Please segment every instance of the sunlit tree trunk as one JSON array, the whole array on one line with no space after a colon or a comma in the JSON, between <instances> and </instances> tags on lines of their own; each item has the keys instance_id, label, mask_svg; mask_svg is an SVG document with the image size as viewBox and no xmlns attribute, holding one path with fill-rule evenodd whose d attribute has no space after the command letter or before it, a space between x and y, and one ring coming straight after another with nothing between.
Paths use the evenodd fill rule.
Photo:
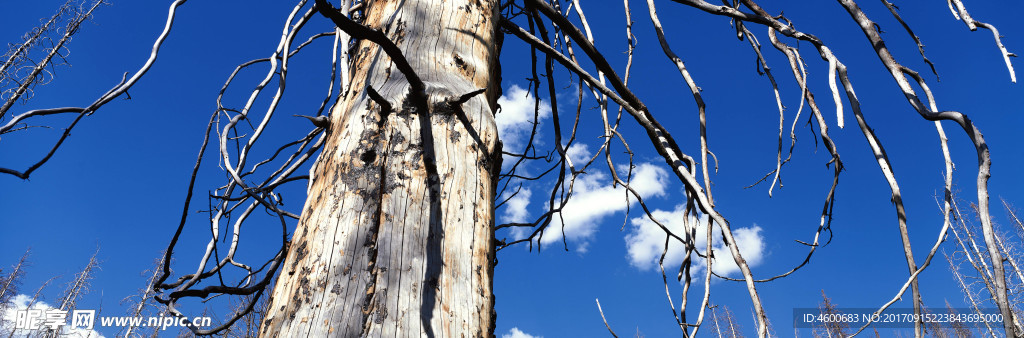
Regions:
<instances>
[{"instance_id":1,"label":"sunlit tree trunk","mask_svg":"<svg viewBox=\"0 0 1024 338\"><path fill-rule=\"evenodd\" d=\"M271 306L260 333L267 337L326 336L491 336L494 325L492 283L494 190L500 163L500 148L493 116L500 91L497 57L501 46L497 30L498 11L496 1L409 0L370 2L364 25L383 31L399 47L425 86L427 112L419 109L406 77L377 45L364 39L352 55L350 87L332 113L327 143L312 171L309 195L271 300ZM487 91L460 104L456 102L461 96L482 89ZM387 102L371 99L374 90Z\"/></svg>"}]
</instances>

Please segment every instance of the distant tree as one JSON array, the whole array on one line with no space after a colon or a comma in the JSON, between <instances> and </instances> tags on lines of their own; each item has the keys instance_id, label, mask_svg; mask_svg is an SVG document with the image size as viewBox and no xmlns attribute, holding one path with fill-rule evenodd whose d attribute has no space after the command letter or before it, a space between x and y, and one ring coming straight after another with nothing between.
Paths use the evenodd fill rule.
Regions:
<instances>
[{"instance_id":1,"label":"distant tree","mask_svg":"<svg viewBox=\"0 0 1024 338\"><path fill-rule=\"evenodd\" d=\"M16 264L12 266L5 275L0 268L0 315L9 307L12 298L19 293L19 286L20 286L25 274L26 269L29 264L27 260L31 251L28 247Z\"/></svg>"},{"instance_id":2,"label":"distant tree","mask_svg":"<svg viewBox=\"0 0 1024 338\"><path fill-rule=\"evenodd\" d=\"M813 332L814 337L819 338L840 338L848 336L850 328L846 321L838 320L823 320L821 324L817 324ZM819 313L826 318L835 318L840 317L843 313L822 290L822 302L818 305Z\"/></svg>"},{"instance_id":3,"label":"distant tree","mask_svg":"<svg viewBox=\"0 0 1024 338\"><path fill-rule=\"evenodd\" d=\"M270 308L270 301L266 298L254 300L252 295L242 296L239 302L235 306L235 312L244 313L246 314L240 319L239 323L227 330L223 335L227 337L248 338L254 338L259 336L259 330ZM255 305L251 311L245 311L244 306L246 306L253 301Z\"/></svg>"},{"instance_id":4,"label":"distant tree","mask_svg":"<svg viewBox=\"0 0 1024 338\"><path fill-rule=\"evenodd\" d=\"M26 309L30 309L41 299L43 291L49 284L55 280L60 278L62 276L58 275L52 277L48 279L42 283L40 285L26 304ZM26 332L18 331L15 327L15 323L9 323L2 323L7 324L8 328L6 333L8 338L14 337L17 333L26 333ZM38 331L34 332L27 332L28 333L38 333ZM4 333L4 331L0 331L0 333Z\"/></svg>"},{"instance_id":5,"label":"distant tree","mask_svg":"<svg viewBox=\"0 0 1024 338\"><path fill-rule=\"evenodd\" d=\"M964 322L958 321L950 321L950 328L952 332L952 335L946 335L949 336L959 338L966 338L973 337L972 331ZM950 316L956 318L960 313L954 309L947 300L946 303L946 308L947 312Z\"/></svg>"},{"instance_id":6,"label":"distant tree","mask_svg":"<svg viewBox=\"0 0 1024 338\"><path fill-rule=\"evenodd\" d=\"M714 327L714 331L717 337L742 338L743 336L739 327L738 323L735 322L732 312L724 305L712 306L712 316Z\"/></svg>"},{"instance_id":7,"label":"distant tree","mask_svg":"<svg viewBox=\"0 0 1024 338\"><path fill-rule=\"evenodd\" d=\"M28 259L32 249L28 247L15 265L13 265L9 274L4 275L0 269L0 316L0 337L31 336L34 334L48 335L48 333L39 331L32 329L27 330L19 329L15 326L15 322L5 320L9 310L13 307L20 310L20 304L16 304L15 296L20 295L21 293L20 287L27 273L27 269L31 265ZM43 292L50 283L60 278L60 274L49 278L40 284L33 294L25 303L24 308L29 309L33 308L42 297Z\"/></svg>"},{"instance_id":8,"label":"distant tree","mask_svg":"<svg viewBox=\"0 0 1024 338\"><path fill-rule=\"evenodd\" d=\"M13 334L14 328L12 324L2 320L2 317L11 306L12 300L19 292L19 288L24 278L26 269L29 264L27 260L31 249L27 248L17 263L10 268L8 273L4 274L2 268L0 268L0 336L9 331Z\"/></svg>"},{"instance_id":9,"label":"distant tree","mask_svg":"<svg viewBox=\"0 0 1024 338\"><path fill-rule=\"evenodd\" d=\"M942 322L935 320L925 322L925 334L931 337L940 338L949 338L954 336L956 332L951 331L949 326L943 326ZM936 313L932 311L926 307L921 310L927 315Z\"/></svg>"},{"instance_id":10,"label":"distant tree","mask_svg":"<svg viewBox=\"0 0 1024 338\"><path fill-rule=\"evenodd\" d=\"M73 279L67 283L66 289L62 295L54 304L54 309L71 313L76 307L77 302L90 290L91 281L95 278L95 270L100 269L100 262L96 259L99 252L98 248L89 259L87 263L79 272L75 274ZM61 337L65 335L60 326L58 329L46 329L44 336L49 337Z\"/></svg>"},{"instance_id":11,"label":"distant tree","mask_svg":"<svg viewBox=\"0 0 1024 338\"><path fill-rule=\"evenodd\" d=\"M142 289L139 290L137 294L122 299L121 304L128 307L127 317L141 318L145 315L154 315L152 309L155 305L152 299L155 293L153 289L153 285L159 274L160 259L156 259L152 268L141 273L148 276L147 280ZM141 336L140 331L141 321L131 323L125 326L118 332L118 336L127 337Z\"/></svg>"},{"instance_id":12,"label":"distant tree","mask_svg":"<svg viewBox=\"0 0 1024 338\"><path fill-rule=\"evenodd\" d=\"M0 121L4 121L5 114L19 100L27 100L32 96L31 91L34 86L45 84L54 78L56 74L51 70L61 61L66 63L66 45L84 21L91 17L92 12L103 2L99 0L91 1L91 6L83 7L86 3L73 0L67 0L52 17L40 26L26 33L21 44L10 45L8 50L3 56L3 63L0 67L0 98L3 102L0 106ZM9 132L15 130L3 130Z\"/></svg>"},{"instance_id":13,"label":"distant tree","mask_svg":"<svg viewBox=\"0 0 1024 338\"><path fill-rule=\"evenodd\" d=\"M82 23L91 18L92 14L105 1L101 0L83 1L67 0L54 15L40 26L26 33L21 43L11 45L3 57L4 62L0 67L0 130L0 141L4 140L9 133L24 132L33 128L52 128L43 122L37 122L41 117L67 114L74 116L47 152L36 162L28 164L26 169L19 170L11 168L20 164L0 162L0 174L8 174L23 179L28 179L32 173L52 158L81 119L93 113L104 105L127 91L146 71L155 59L155 53L149 62L131 78L127 78L95 101L85 107L64 107L32 110L18 114L8 114L9 110L19 101L23 102L33 97L32 91L34 87L48 83L56 77L55 70L58 65L67 65L68 44L74 35L78 33Z\"/></svg>"},{"instance_id":14,"label":"distant tree","mask_svg":"<svg viewBox=\"0 0 1024 338\"><path fill-rule=\"evenodd\" d=\"M987 308L987 303L998 304L994 295L997 290L993 265L985 259L987 254L981 229L976 221L979 216L977 205L971 203L969 209L961 211L960 205L954 200L952 208L956 220L950 229L956 244L952 254L947 256L951 271L975 313L983 315L982 309ZM1008 302L1018 324L1024 300L1024 274L1020 243L1024 240L1024 225L1011 206L1003 199L1002 204L1011 222L1008 227L998 227L993 231L998 251L1004 258L1007 272L1006 283L1008 290ZM997 331L992 326L986 326L987 335L995 335ZM968 266L965 272L961 270L964 265ZM957 330L955 334L959 335L961 331Z\"/></svg>"}]
</instances>

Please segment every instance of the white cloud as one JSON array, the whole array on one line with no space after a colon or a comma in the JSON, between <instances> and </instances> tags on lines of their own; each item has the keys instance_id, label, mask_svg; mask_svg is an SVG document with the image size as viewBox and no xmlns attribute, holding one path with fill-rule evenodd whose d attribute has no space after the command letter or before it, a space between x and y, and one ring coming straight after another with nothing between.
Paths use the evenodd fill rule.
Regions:
<instances>
[{"instance_id":1,"label":"white cloud","mask_svg":"<svg viewBox=\"0 0 1024 338\"><path fill-rule=\"evenodd\" d=\"M655 268L664 250L666 233L645 215L631 219L631 232L625 237L630 264L642 270L649 270ZM686 228L684 216L692 225L696 224L695 246L703 253L707 248L707 216L702 214L700 218L684 215L684 205L679 205L672 211L654 210L651 215L676 235L685 239ZM755 224L751 227L733 228L733 234L740 252L749 266L756 266L762 262L765 254L765 246L761 228ZM712 262L712 270L721 275L729 275L739 271L728 248L722 240L720 228L716 222L714 226L712 246L715 258ZM684 260L684 245L674 238L670 241L665 260L666 270L673 270ZM707 261L693 253L694 267L691 272L694 277L701 275Z\"/></svg>"},{"instance_id":2,"label":"white cloud","mask_svg":"<svg viewBox=\"0 0 1024 338\"><path fill-rule=\"evenodd\" d=\"M592 155L589 150L588 145L583 143L575 143L568 147L565 152L568 158L569 158L573 165L578 167L577 170L584 163L590 159Z\"/></svg>"},{"instance_id":3,"label":"white cloud","mask_svg":"<svg viewBox=\"0 0 1024 338\"><path fill-rule=\"evenodd\" d=\"M613 187L609 175L599 170L591 172L578 176L573 187L573 194L563 208L561 214L553 215L553 220L540 239L541 243L546 244L562 240L563 231L566 239L579 242L579 249L584 251L587 246L587 242L595 233L603 218L626 209L628 205L636 204L636 199L629 195L628 202L626 189L619 185ZM667 172L662 168L650 163L641 163L634 168L633 175L630 185L641 197L646 198L664 195L667 182ZM620 173L626 171L620 168Z\"/></svg>"},{"instance_id":4,"label":"white cloud","mask_svg":"<svg viewBox=\"0 0 1024 338\"><path fill-rule=\"evenodd\" d=\"M536 336L528 334L520 330L516 327L513 327L507 334L503 334L501 338L542 338L542 336Z\"/></svg>"},{"instance_id":5,"label":"white cloud","mask_svg":"<svg viewBox=\"0 0 1024 338\"><path fill-rule=\"evenodd\" d=\"M13 328L16 322L18 312L22 310L40 310L45 311L57 309L42 301L37 301L29 306L32 300L29 295L19 294L12 298L9 305L2 315L2 321L5 328ZM71 311L68 311L64 327L61 325L61 336L82 337L93 337L104 338L98 331L81 328L72 328L69 326L71 317ZM14 337L26 337L40 333L39 329L27 330L29 329L19 329L14 332ZM99 325L99 320L95 319L94 325ZM41 320L38 324L42 324ZM44 329L47 327L40 327Z\"/></svg>"},{"instance_id":6,"label":"white cloud","mask_svg":"<svg viewBox=\"0 0 1024 338\"><path fill-rule=\"evenodd\" d=\"M508 152L520 152L533 127L536 100L532 93L516 85L512 85L512 87L508 88L498 100L501 110L494 118L497 125L499 136ZM537 114L538 123L551 115L550 103L546 100L541 100Z\"/></svg>"},{"instance_id":7,"label":"white cloud","mask_svg":"<svg viewBox=\"0 0 1024 338\"><path fill-rule=\"evenodd\" d=\"M531 195L532 195L531 190L527 188L523 188L514 196L512 196L515 191L508 191L502 194L502 200L508 199L504 206L504 210L500 218L501 223L522 223L531 222L527 208L529 204ZM511 199L508 198L512 195Z\"/></svg>"}]
</instances>

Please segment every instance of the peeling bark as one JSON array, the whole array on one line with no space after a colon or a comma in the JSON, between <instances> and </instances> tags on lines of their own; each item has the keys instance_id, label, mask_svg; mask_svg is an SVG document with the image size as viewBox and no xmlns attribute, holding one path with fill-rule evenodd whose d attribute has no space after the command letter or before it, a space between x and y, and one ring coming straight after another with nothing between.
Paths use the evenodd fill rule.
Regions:
<instances>
[{"instance_id":1,"label":"peeling bark","mask_svg":"<svg viewBox=\"0 0 1024 338\"><path fill-rule=\"evenodd\" d=\"M398 46L424 84L425 106L411 89L408 81L378 46L362 40L353 57L350 89L332 112L327 143L315 166L308 197L271 301L271 305L260 336L492 336L494 326L492 285L494 192L501 156L493 114L500 91L497 59L500 47L496 1L457 1L411 0L371 2L364 24L385 33ZM460 103L461 96L482 89L486 91ZM389 103L383 105L369 96L377 94Z\"/></svg>"}]
</instances>

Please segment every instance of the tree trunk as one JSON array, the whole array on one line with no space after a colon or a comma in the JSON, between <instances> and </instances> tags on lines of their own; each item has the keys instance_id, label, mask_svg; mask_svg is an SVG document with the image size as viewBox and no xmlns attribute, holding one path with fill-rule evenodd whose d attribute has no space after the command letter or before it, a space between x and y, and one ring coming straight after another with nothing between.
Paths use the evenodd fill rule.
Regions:
<instances>
[{"instance_id":1,"label":"tree trunk","mask_svg":"<svg viewBox=\"0 0 1024 338\"><path fill-rule=\"evenodd\" d=\"M498 10L496 1L435 0L371 1L364 24L384 32L401 50L425 85L427 111L419 110L406 78L379 47L364 39L353 54L351 85L332 112L327 144L311 172L308 198L271 299L271 307L260 331L265 337L326 336L491 336L494 328L492 283L494 194L501 156L493 115L500 92ZM460 105L453 101L480 88L487 91ZM371 99L368 87L377 90L390 106Z\"/></svg>"}]
</instances>

